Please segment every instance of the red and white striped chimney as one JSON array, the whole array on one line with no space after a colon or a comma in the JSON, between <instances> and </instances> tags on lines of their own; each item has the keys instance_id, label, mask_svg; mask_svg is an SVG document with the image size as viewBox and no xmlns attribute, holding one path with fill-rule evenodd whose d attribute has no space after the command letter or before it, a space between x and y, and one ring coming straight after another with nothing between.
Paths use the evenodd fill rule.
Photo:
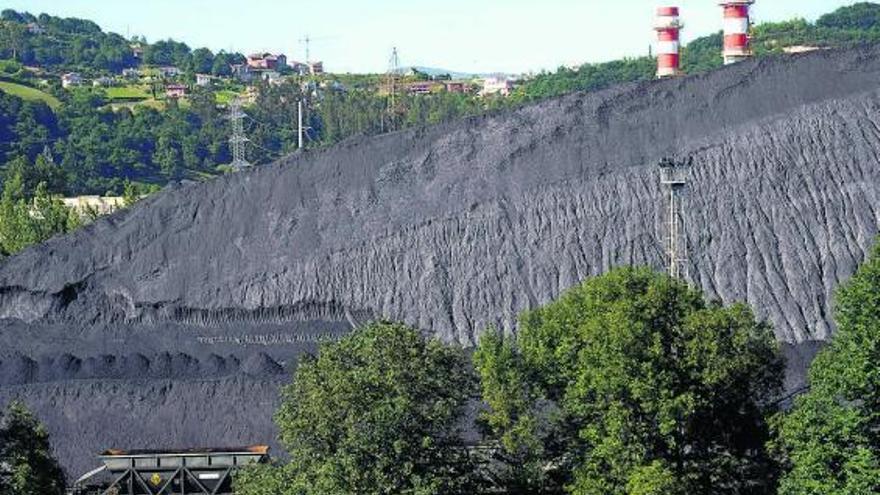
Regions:
<instances>
[{"instance_id":1,"label":"red and white striped chimney","mask_svg":"<svg viewBox=\"0 0 880 495\"><path fill-rule=\"evenodd\" d=\"M657 77L662 78L673 77L680 74L680 31L683 27L680 20L678 7L659 7L657 10L657 17L655 23L655 29L658 33L657 52Z\"/></svg>"},{"instance_id":2,"label":"red and white striped chimney","mask_svg":"<svg viewBox=\"0 0 880 495\"><path fill-rule=\"evenodd\" d=\"M730 64L738 62L752 56L749 38L750 17L749 12L750 7L756 0L723 0L720 4L724 10L724 44L723 55L725 64Z\"/></svg>"}]
</instances>

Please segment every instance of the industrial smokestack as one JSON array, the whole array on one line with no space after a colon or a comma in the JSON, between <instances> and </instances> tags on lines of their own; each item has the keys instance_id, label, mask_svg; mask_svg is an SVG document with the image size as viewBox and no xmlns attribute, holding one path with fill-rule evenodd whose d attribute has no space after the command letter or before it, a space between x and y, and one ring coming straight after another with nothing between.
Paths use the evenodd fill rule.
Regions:
<instances>
[{"instance_id":1,"label":"industrial smokestack","mask_svg":"<svg viewBox=\"0 0 880 495\"><path fill-rule=\"evenodd\" d=\"M680 31L683 27L680 20L678 7L661 7L657 9L657 18L655 22L655 29L658 33L657 50L657 78L673 77L680 74Z\"/></svg>"},{"instance_id":2,"label":"industrial smokestack","mask_svg":"<svg viewBox=\"0 0 880 495\"><path fill-rule=\"evenodd\" d=\"M724 0L719 4L723 7L724 15L724 44L723 55L725 64L736 63L752 56L749 38L750 17L749 8L756 0Z\"/></svg>"}]
</instances>

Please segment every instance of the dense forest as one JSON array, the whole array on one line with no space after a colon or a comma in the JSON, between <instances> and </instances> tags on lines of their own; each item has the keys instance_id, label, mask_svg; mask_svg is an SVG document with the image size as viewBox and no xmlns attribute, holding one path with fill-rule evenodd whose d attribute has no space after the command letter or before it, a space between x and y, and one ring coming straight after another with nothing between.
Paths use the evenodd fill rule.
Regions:
<instances>
[{"instance_id":1,"label":"dense forest","mask_svg":"<svg viewBox=\"0 0 880 495\"><path fill-rule=\"evenodd\" d=\"M229 65L242 62L246 59L242 54L221 52L214 54L208 48L191 49L184 43L172 40L161 40L149 45L144 38L127 39L119 34L103 32L97 24L88 20L73 18L60 18L45 14L35 15L7 9L0 13L0 19L3 23L0 33L0 58L15 60L29 66L75 70L88 74L104 71L116 72L142 64L175 66L185 71L229 75ZM143 46L143 54L139 59L130 48L132 44ZM43 32L37 34L28 32L28 24L38 24Z\"/></svg>"}]
</instances>

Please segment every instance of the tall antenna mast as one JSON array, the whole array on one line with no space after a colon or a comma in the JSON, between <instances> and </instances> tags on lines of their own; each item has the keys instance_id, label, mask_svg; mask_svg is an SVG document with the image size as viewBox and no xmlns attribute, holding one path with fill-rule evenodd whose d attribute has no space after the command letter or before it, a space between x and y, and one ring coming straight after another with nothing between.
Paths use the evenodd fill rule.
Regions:
<instances>
[{"instance_id":1,"label":"tall antenna mast","mask_svg":"<svg viewBox=\"0 0 880 495\"><path fill-rule=\"evenodd\" d=\"M687 269L687 250L686 241L683 235L684 225L682 210L682 199L687 182L687 174L692 164L692 158L680 162L665 157L659 164L661 184L665 191L667 197L666 242L666 251L668 266L668 272L671 277L681 279L687 279L689 275Z\"/></svg>"},{"instance_id":2,"label":"tall antenna mast","mask_svg":"<svg viewBox=\"0 0 880 495\"><path fill-rule=\"evenodd\" d=\"M305 46L305 62L308 63L310 62L310 45L311 39L309 35L306 35L302 41L304 42Z\"/></svg>"},{"instance_id":3,"label":"tall antenna mast","mask_svg":"<svg viewBox=\"0 0 880 495\"><path fill-rule=\"evenodd\" d=\"M233 160L230 166L238 170L253 166L247 160L245 154L245 146L249 139L245 136L243 120L246 116L242 108L241 99L235 98L230 103L230 113L228 117L232 124L232 135L229 141L232 148Z\"/></svg>"}]
</instances>

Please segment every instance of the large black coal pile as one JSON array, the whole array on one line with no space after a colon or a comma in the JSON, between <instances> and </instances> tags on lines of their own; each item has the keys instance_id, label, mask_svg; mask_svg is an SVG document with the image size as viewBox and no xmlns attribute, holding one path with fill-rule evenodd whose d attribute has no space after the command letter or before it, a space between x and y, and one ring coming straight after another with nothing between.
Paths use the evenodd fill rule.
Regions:
<instances>
[{"instance_id":1,"label":"large black coal pile","mask_svg":"<svg viewBox=\"0 0 880 495\"><path fill-rule=\"evenodd\" d=\"M691 281L726 301L745 300L771 322L801 368L831 329L829 295L838 282L851 274L872 243L880 221L880 47L867 47L742 63L703 76L617 87L600 93L571 95L511 112L368 139L354 139L332 149L288 158L269 166L207 182L176 187L80 231L29 250L0 264L0 403L14 396L26 400L49 425L64 464L75 474L92 466L92 454L108 447L137 448L223 445L265 441L275 435L270 421L277 388L298 356L372 318L404 320L444 339L470 344L490 324L513 332L518 311L546 302L586 277L623 263L662 266L663 210L656 165L663 156L694 157L685 215Z\"/></svg>"}]
</instances>

